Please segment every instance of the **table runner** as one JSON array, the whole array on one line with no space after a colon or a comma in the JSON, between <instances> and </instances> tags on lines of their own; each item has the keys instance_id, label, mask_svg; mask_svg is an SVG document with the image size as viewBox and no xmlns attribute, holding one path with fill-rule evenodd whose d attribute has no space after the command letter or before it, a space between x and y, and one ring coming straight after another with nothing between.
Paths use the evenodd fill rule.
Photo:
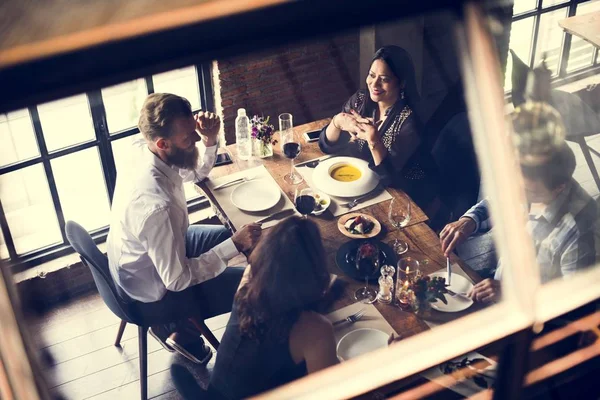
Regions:
<instances>
[{"instance_id":1,"label":"table runner","mask_svg":"<svg viewBox=\"0 0 600 400\"><path fill-rule=\"evenodd\" d=\"M330 196L331 200L331 204L328 209L332 214L333 216L337 217L350 212L354 212L369 206L375 204L388 200L392 198L391 194L386 190L381 190L379 194L360 202L356 207L349 209L341 206L341 204L347 203L353 199L353 197L349 198L345 198ZM311 188L318 190L312 180L312 175L314 171L314 168L309 168L304 164L295 168L303 177ZM324 158L330 156L326 156L315 159L315 160Z\"/></svg>"},{"instance_id":2,"label":"table runner","mask_svg":"<svg viewBox=\"0 0 600 400\"><path fill-rule=\"evenodd\" d=\"M253 222L261 218L283 210L295 210L294 204L280 188L281 196L279 201L275 206L268 210L257 212L248 212L240 210L231 202L230 197L233 191L239 184L229 186L216 190L212 190L216 186L243 177L255 177L255 179L263 178L271 181L273 185L279 187L275 181L264 166L261 166L241 171L222 177L212 180L207 180L206 185L227 216L234 229L238 230L245 225ZM262 224L263 228L268 228L275 225L281 220L292 215L288 214L281 217L275 217ZM300 215L297 211L294 215Z\"/></svg>"}]
</instances>

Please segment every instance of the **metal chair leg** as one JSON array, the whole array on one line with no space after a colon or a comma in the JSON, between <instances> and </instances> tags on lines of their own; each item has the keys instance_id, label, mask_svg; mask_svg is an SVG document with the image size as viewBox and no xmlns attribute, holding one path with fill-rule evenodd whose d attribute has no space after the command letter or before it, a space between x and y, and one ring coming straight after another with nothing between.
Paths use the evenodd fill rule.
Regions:
<instances>
[{"instance_id":1,"label":"metal chair leg","mask_svg":"<svg viewBox=\"0 0 600 400\"><path fill-rule=\"evenodd\" d=\"M596 169L594 162L590 153L590 150L584 137L580 137L576 140L581 149L587 164L591 172L595 182L600 191L600 178Z\"/></svg>"},{"instance_id":2,"label":"metal chair leg","mask_svg":"<svg viewBox=\"0 0 600 400\"><path fill-rule=\"evenodd\" d=\"M192 323L216 350L218 350L219 342L210 330L205 324L204 320L193 317L189 319Z\"/></svg>"},{"instance_id":3,"label":"metal chair leg","mask_svg":"<svg viewBox=\"0 0 600 400\"><path fill-rule=\"evenodd\" d=\"M147 400L148 395L147 392L147 331L148 327L138 326L139 355L140 382L141 400Z\"/></svg>"},{"instance_id":4,"label":"metal chair leg","mask_svg":"<svg viewBox=\"0 0 600 400\"><path fill-rule=\"evenodd\" d=\"M119 327L116 339L114 345L118 347L120 347L120 343L127 323L125 320L122 320Z\"/></svg>"}]
</instances>

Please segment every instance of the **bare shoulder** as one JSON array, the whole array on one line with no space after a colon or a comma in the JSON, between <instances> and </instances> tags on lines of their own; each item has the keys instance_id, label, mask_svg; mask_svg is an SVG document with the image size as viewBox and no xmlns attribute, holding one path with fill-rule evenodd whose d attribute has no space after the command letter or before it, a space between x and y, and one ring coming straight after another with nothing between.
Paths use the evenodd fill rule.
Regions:
<instances>
[{"instance_id":1,"label":"bare shoulder","mask_svg":"<svg viewBox=\"0 0 600 400\"><path fill-rule=\"evenodd\" d=\"M333 327L330 321L325 316L313 311L303 311L297 321L292 328L291 335L292 340L295 338L303 340L312 340L312 338L320 338L333 334Z\"/></svg>"}]
</instances>

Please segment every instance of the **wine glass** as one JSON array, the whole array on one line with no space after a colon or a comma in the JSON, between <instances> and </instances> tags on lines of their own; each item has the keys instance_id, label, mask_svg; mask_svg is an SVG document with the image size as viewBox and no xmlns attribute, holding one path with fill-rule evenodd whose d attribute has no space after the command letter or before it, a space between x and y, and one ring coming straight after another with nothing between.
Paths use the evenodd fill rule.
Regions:
<instances>
[{"instance_id":1,"label":"wine glass","mask_svg":"<svg viewBox=\"0 0 600 400\"><path fill-rule=\"evenodd\" d=\"M377 246L370 242L365 242L359 246L355 259L357 271L365 277L365 287L360 289L356 290L354 296L357 301L361 301L362 303L371 304L376 300L376 291L368 287L368 281L371 276L379 270L379 250Z\"/></svg>"},{"instance_id":2,"label":"wine glass","mask_svg":"<svg viewBox=\"0 0 600 400\"><path fill-rule=\"evenodd\" d=\"M284 176L285 182L294 185L301 183L303 179L301 175L294 172L294 159L301 153L301 146L297 135L293 129L293 116L289 113L284 113L279 116L279 123L281 139L282 151L286 158L291 159L291 169L290 173Z\"/></svg>"},{"instance_id":3,"label":"wine glass","mask_svg":"<svg viewBox=\"0 0 600 400\"><path fill-rule=\"evenodd\" d=\"M306 218L308 214L312 213L314 211L316 203L315 194L312 188L305 184L296 187L295 192L295 204L298 211Z\"/></svg>"},{"instance_id":4,"label":"wine glass","mask_svg":"<svg viewBox=\"0 0 600 400\"><path fill-rule=\"evenodd\" d=\"M397 197L393 197L389 205L388 216L389 221L392 226L399 230L407 226L411 218L411 202L407 195L401 194ZM396 238L393 242L394 251L399 255L406 253L408 250L408 245L406 242Z\"/></svg>"}]
</instances>

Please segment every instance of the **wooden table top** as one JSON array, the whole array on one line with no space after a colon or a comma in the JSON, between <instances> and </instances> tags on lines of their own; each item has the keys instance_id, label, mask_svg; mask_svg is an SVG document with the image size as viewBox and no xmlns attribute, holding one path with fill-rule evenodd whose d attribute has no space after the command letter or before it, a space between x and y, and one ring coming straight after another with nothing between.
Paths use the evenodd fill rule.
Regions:
<instances>
[{"instance_id":1,"label":"wooden table top","mask_svg":"<svg viewBox=\"0 0 600 400\"><path fill-rule=\"evenodd\" d=\"M446 260L441 251L438 237L426 223L428 219L425 213L411 200L412 213L409 225L400 231L391 226L386 217L390 200L388 200L359 210L376 218L382 224L382 232L377 239L389 244L396 238L406 241L409 245L409 252L402 256L412 256L420 261L423 273L428 274L445 268ZM350 240L339 232L336 217L327 211L322 215L309 217L318 224L327 256L328 268L330 272L339 276L343 287L343 293L325 311L335 310L354 303L353 294L355 290L361 287L361 283L345 276L336 264L335 255L339 247ZM294 201L294 186L285 182L283 178L290 170L290 161L283 156L279 145L274 146L274 153L272 157L261 159L254 157L246 161L238 159L235 144L225 147L231 155L234 163L214 168L207 179L214 179L247 169L263 165L290 199ZM384 317L397 332L405 337L427 330L427 325L412 313L401 311L397 306L374 303ZM316 158L323 155L316 143L305 143L302 138L302 151L296 162L298 163ZM461 313L444 313L432 311L431 322L443 323L480 308L476 305ZM197 189L206 195L212 203L223 222L227 222L227 216L208 188L205 181L197 183ZM480 276L457 257L453 256L450 260L459 266L472 282L477 282L481 280ZM295 127L297 134L320 129L328 123L329 118ZM401 191L388 187L389 194L398 198Z\"/></svg>"},{"instance_id":2,"label":"wooden table top","mask_svg":"<svg viewBox=\"0 0 600 400\"><path fill-rule=\"evenodd\" d=\"M579 37L599 48L600 48L600 11L596 11L591 13L573 16L559 21L559 25L568 33Z\"/></svg>"}]
</instances>

